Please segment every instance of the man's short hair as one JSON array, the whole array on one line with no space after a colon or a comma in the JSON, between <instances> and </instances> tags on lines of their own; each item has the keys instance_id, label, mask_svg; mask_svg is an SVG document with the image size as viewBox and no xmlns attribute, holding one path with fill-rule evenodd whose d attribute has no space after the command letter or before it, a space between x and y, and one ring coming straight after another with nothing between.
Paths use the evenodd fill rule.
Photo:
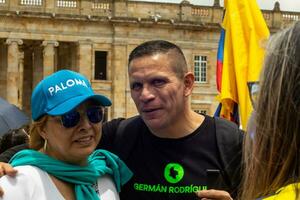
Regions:
<instances>
[{"instance_id":1,"label":"man's short hair","mask_svg":"<svg viewBox=\"0 0 300 200\"><path fill-rule=\"evenodd\" d=\"M140 57L149 56L157 54L167 54L171 56L173 56L172 59L172 66L174 71L178 77L179 78L183 78L184 74L188 71L187 69L187 65L185 57L181 49L176 45L170 42L162 40L151 40L153 41L148 41L139 45L130 53L128 61L128 65L133 60Z\"/></svg>"}]
</instances>

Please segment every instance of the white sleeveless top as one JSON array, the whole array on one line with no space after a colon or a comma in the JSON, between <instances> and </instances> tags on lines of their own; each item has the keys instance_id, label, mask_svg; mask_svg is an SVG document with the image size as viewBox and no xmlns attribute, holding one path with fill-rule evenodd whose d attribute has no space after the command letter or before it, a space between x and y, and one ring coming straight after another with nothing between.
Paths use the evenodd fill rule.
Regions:
<instances>
[{"instance_id":1,"label":"white sleeveless top","mask_svg":"<svg viewBox=\"0 0 300 200\"><path fill-rule=\"evenodd\" d=\"M0 178L0 186L4 191L4 196L0 199L7 200L65 200L64 198L55 185L48 174L48 173L36 167L27 165L28 166L19 166L14 168L18 170L16 177L11 177L7 175ZM108 174L99 178L96 185L95 184L95 189L101 200L119 200L119 195L117 191L114 183L112 179Z\"/></svg>"}]
</instances>

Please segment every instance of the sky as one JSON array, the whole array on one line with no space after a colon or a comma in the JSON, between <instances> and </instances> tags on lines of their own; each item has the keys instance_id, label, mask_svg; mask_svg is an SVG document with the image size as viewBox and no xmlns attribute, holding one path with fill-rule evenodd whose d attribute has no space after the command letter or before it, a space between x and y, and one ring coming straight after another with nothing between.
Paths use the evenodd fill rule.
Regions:
<instances>
[{"instance_id":1,"label":"sky","mask_svg":"<svg viewBox=\"0 0 300 200\"><path fill-rule=\"evenodd\" d=\"M289 11L300 12L300 0L257 0L258 3L261 9L270 10L272 10L274 7L275 2L278 1L280 4L280 9L283 11ZM209 5L209 6L213 5L214 0L189 0L190 3L196 5ZM179 3L183 0L133 0L136 1L142 1L161 2ZM222 6L223 4L223 0L220 0L221 4Z\"/></svg>"}]
</instances>

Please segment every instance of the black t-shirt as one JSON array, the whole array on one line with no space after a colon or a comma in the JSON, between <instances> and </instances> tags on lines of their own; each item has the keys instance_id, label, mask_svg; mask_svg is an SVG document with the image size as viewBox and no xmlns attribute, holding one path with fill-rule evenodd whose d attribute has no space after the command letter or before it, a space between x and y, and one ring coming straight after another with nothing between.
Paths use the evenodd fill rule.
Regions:
<instances>
[{"instance_id":1,"label":"black t-shirt","mask_svg":"<svg viewBox=\"0 0 300 200\"><path fill-rule=\"evenodd\" d=\"M138 133L128 133L128 137L133 134L135 141L133 145L126 145L131 138L126 137L121 141L122 147L117 151L130 151L130 154L125 158L121 157L133 172L134 176L121 190L121 200L131 200L135 199L144 200L166 200L170 199L174 200L178 199L183 200L197 199L193 192L200 190L207 189L206 169L223 169L218 151L214 119L210 117L206 116L204 122L194 132L187 136L177 139L169 139L156 137L152 134L143 122L133 130L132 127L124 131L133 131ZM112 140L120 120L114 120L104 125L103 130L102 146L99 148L106 148L119 155L123 152L117 152L112 148L113 144Z\"/></svg>"}]
</instances>

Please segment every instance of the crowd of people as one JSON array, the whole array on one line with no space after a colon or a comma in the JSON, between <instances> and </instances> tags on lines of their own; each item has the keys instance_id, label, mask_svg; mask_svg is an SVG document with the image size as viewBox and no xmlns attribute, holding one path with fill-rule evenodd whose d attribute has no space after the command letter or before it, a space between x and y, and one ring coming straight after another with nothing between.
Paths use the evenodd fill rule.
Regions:
<instances>
[{"instance_id":1,"label":"crowd of people","mask_svg":"<svg viewBox=\"0 0 300 200\"><path fill-rule=\"evenodd\" d=\"M104 199L183 200L207 199L220 200L240 199L245 200L264 199L268 200L279 199L300 199L299 167L300 125L300 58L297 54L300 50L300 22L272 36L269 43L260 82L260 88L253 117L248 127L255 132L251 134L244 133L233 123L223 119L195 113L190 106L189 100L194 84L194 74L188 70L186 59L181 49L171 42L160 40L149 41L139 45L129 54L128 71L131 95L139 114L129 119L119 118L103 123L103 108L111 104L108 98L93 91L88 80L78 73L68 70L59 71L44 79L36 86L31 99L33 124L31 125L29 149L25 149L15 154L13 148L0 155L1 174L5 175L0 180L4 199L46 199L48 195L57 199ZM23 187L31 180L36 184Z\"/></svg>"}]
</instances>

